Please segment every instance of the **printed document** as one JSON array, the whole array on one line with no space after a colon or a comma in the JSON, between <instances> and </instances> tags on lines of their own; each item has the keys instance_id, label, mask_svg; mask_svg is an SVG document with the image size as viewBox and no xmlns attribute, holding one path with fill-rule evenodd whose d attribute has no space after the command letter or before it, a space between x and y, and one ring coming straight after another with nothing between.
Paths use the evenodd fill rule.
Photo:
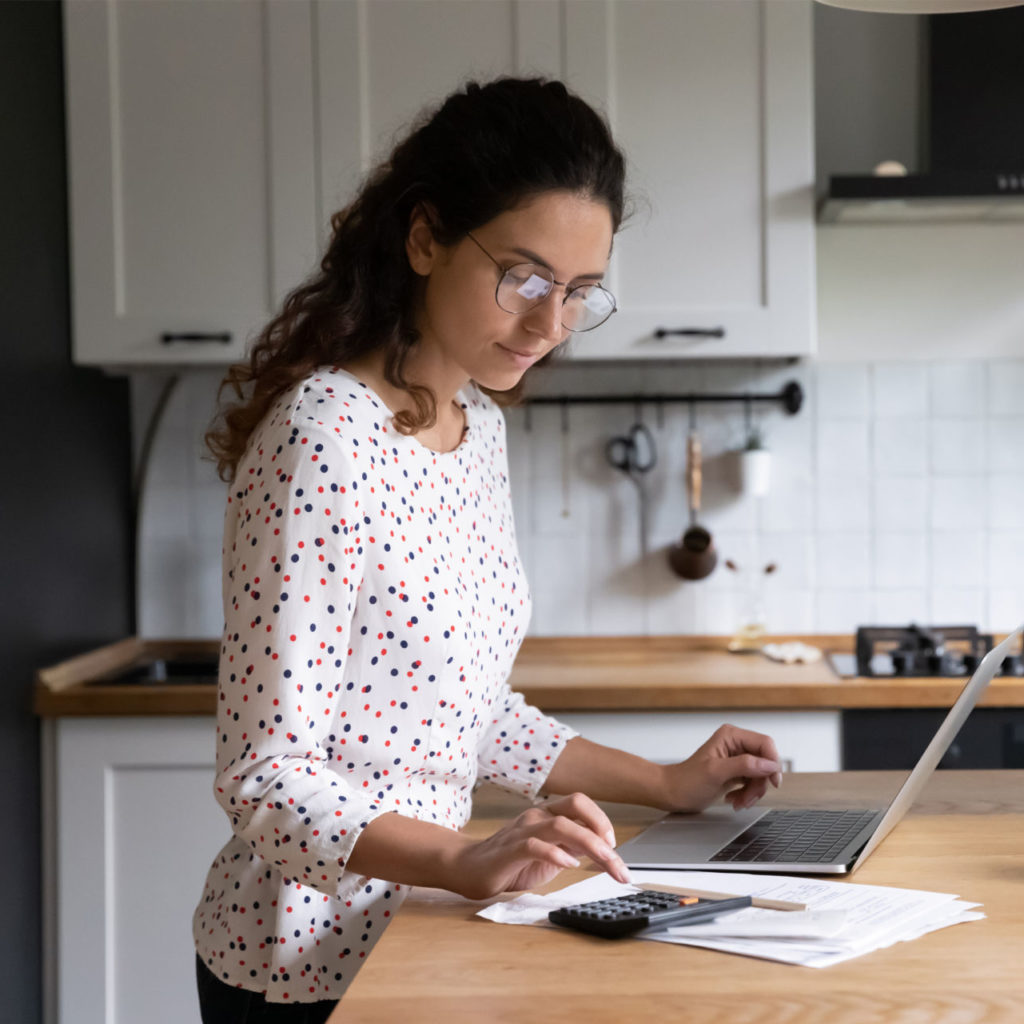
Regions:
<instances>
[{"instance_id":1,"label":"printed document","mask_svg":"<svg viewBox=\"0 0 1024 1024\"><path fill-rule=\"evenodd\" d=\"M902 941L908 941L940 928L984 918L976 903L962 901L956 895L790 876L730 873L633 870L631 886L617 882L607 875L598 875L546 895L528 894L484 908L478 915L499 923L546 925L549 909L636 892L638 888L713 890L805 904L806 911L783 911L751 907L705 923L637 933L637 938L695 946L809 967L826 967Z\"/></svg>"}]
</instances>

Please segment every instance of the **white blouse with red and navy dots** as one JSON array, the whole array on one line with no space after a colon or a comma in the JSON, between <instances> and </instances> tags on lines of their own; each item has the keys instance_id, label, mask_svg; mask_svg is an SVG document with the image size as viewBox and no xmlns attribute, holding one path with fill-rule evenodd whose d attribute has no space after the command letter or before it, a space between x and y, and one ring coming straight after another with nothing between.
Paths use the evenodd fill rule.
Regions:
<instances>
[{"instance_id":1,"label":"white blouse with red and navy dots","mask_svg":"<svg viewBox=\"0 0 1024 1024\"><path fill-rule=\"evenodd\" d=\"M516 547L509 490L504 419L496 405L472 384L458 394L467 426L458 448L439 454L395 429L388 409L372 391L344 370L320 370L280 399L256 430L229 489L223 554L225 631L220 657L215 795L230 820L233 836L213 862L192 924L197 953L219 980L264 994L272 1003L339 999L405 897L407 887L345 870L360 832L379 814L393 812L456 829L467 823L474 784L485 779L534 799L573 731L528 705L506 680L527 627L531 603Z\"/></svg>"}]
</instances>

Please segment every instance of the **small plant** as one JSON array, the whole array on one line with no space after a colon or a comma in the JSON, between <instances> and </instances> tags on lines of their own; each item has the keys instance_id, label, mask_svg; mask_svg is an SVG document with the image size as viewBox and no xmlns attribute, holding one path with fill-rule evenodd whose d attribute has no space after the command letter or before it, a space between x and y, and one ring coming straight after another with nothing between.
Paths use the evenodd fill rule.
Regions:
<instances>
[{"instance_id":1,"label":"small plant","mask_svg":"<svg viewBox=\"0 0 1024 1024\"><path fill-rule=\"evenodd\" d=\"M752 424L747 427L746 438L744 445L744 451L756 451L765 450L766 446L764 436L762 429L758 426Z\"/></svg>"}]
</instances>

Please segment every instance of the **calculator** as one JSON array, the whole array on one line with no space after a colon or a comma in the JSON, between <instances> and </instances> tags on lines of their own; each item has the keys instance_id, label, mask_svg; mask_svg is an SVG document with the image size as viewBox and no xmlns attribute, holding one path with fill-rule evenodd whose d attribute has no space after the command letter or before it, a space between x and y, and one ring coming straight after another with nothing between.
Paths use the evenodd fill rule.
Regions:
<instances>
[{"instance_id":1,"label":"calculator","mask_svg":"<svg viewBox=\"0 0 1024 1024\"><path fill-rule=\"evenodd\" d=\"M751 906L751 896L711 899L664 891L644 890L639 892L606 899L578 904L550 911L548 917L552 923L608 938L622 937L649 928L664 928L703 921Z\"/></svg>"}]
</instances>

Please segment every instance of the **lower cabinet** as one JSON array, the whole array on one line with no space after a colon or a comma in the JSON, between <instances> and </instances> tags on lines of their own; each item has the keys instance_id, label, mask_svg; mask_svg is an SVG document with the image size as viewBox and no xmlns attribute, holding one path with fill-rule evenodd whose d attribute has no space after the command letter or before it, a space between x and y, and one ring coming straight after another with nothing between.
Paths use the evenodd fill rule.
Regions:
<instances>
[{"instance_id":1,"label":"lower cabinet","mask_svg":"<svg viewBox=\"0 0 1024 1024\"><path fill-rule=\"evenodd\" d=\"M190 920L210 863L229 835L228 821L213 797L215 719L206 717L64 718L44 723L44 790L45 912L44 1021L50 1024L199 1024Z\"/></svg>"},{"instance_id":2,"label":"lower cabinet","mask_svg":"<svg viewBox=\"0 0 1024 1024\"><path fill-rule=\"evenodd\" d=\"M948 709L903 708L899 709L856 709L842 712L842 769L847 770L911 770L935 734ZM938 768L965 769L1024 769L1024 708L981 707L973 710L939 763Z\"/></svg>"},{"instance_id":3,"label":"lower cabinet","mask_svg":"<svg viewBox=\"0 0 1024 1024\"><path fill-rule=\"evenodd\" d=\"M192 1024L199 1021L190 920L210 863L229 836L227 820L213 796L215 725L213 717L166 717L73 717L45 720L43 744L45 892L44 1024ZM571 712L558 717L592 739L665 762L685 758L724 721L773 735L787 767L807 772L839 769L839 721L838 712L665 712Z\"/></svg>"},{"instance_id":4,"label":"lower cabinet","mask_svg":"<svg viewBox=\"0 0 1024 1024\"><path fill-rule=\"evenodd\" d=\"M796 711L724 710L703 712L675 711L601 712L552 712L557 718L595 742L623 749L658 762L667 763L684 759L712 735L719 726L726 723L770 735L774 740L786 771L839 771L841 757L840 712L832 710Z\"/></svg>"}]
</instances>

